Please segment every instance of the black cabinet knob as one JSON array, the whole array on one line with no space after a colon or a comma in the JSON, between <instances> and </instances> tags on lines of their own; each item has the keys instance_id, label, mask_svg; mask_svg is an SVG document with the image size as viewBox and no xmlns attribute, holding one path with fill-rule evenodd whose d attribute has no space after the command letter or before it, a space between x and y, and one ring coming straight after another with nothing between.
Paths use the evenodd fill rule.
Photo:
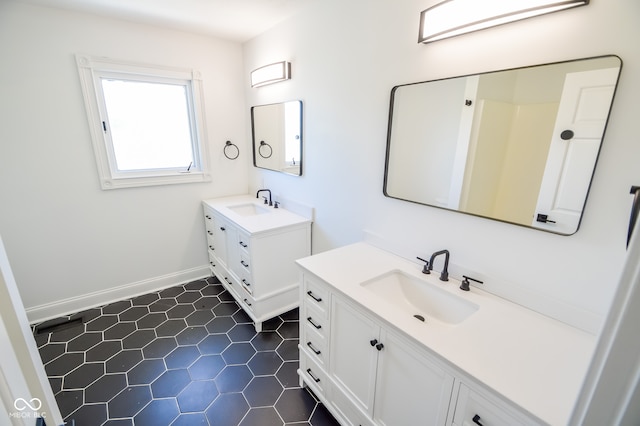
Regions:
<instances>
[{"instance_id":1,"label":"black cabinet knob","mask_svg":"<svg viewBox=\"0 0 640 426\"><path fill-rule=\"evenodd\" d=\"M378 351L381 351L384 347L385 346L381 343L379 343L375 346Z\"/></svg>"},{"instance_id":2,"label":"black cabinet knob","mask_svg":"<svg viewBox=\"0 0 640 426\"><path fill-rule=\"evenodd\" d=\"M378 342L377 339L371 339L373 340L369 340L371 341L369 342L371 346L375 346Z\"/></svg>"}]
</instances>

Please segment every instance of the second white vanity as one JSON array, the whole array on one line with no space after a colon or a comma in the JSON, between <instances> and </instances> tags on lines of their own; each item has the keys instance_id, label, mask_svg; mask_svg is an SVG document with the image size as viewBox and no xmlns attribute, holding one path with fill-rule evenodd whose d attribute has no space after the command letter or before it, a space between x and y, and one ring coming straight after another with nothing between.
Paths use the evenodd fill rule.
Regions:
<instances>
[{"instance_id":1,"label":"second white vanity","mask_svg":"<svg viewBox=\"0 0 640 426\"><path fill-rule=\"evenodd\" d=\"M460 281L439 282L437 274L425 275L421 273L421 266L365 243L359 243L298 260L302 273L300 320L300 377L324 403L342 425L385 425L389 426L440 425L567 425L595 344L594 336L473 287L467 293L459 290Z\"/></svg>"},{"instance_id":2,"label":"second white vanity","mask_svg":"<svg viewBox=\"0 0 640 426\"><path fill-rule=\"evenodd\" d=\"M281 207L277 208L264 204L252 195L238 196L203 200L203 212L205 221L210 268L212 272L254 322L256 331L262 331L262 322L299 306L299 276L294 260L311 254L311 219L294 213Z\"/></svg>"}]
</instances>

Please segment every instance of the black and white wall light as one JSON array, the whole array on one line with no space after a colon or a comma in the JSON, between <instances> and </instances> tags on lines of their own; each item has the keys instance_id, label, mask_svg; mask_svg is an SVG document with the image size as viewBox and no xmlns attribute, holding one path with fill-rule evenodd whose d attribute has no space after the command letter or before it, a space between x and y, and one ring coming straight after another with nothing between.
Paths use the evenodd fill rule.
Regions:
<instances>
[{"instance_id":1,"label":"black and white wall light","mask_svg":"<svg viewBox=\"0 0 640 426\"><path fill-rule=\"evenodd\" d=\"M587 5L590 0L455 0L445 0L421 12L418 43L427 43L511 22L575 7Z\"/></svg>"},{"instance_id":2,"label":"black and white wall light","mask_svg":"<svg viewBox=\"0 0 640 426\"><path fill-rule=\"evenodd\" d=\"M290 62L284 61L273 63L273 64L266 65L256 69L251 72L251 86L254 88L287 80L291 78L291 66Z\"/></svg>"}]
</instances>

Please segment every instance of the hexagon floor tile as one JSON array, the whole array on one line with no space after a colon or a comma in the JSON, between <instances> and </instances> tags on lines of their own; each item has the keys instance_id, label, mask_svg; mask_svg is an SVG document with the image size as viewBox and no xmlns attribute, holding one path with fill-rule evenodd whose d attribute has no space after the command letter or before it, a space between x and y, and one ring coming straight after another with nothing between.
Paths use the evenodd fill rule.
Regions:
<instances>
[{"instance_id":1,"label":"hexagon floor tile","mask_svg":"<svg viewBox=\"0 0 640 426\"><path fill-rule=\"evenodd\" d=\"M34 326L35 338L60 409L66 421L75 420L76 426L144 425L167 426L193 425L224 426L250 425L271 426L297 425L332 426L338 424L326 409L312 394L298 386L298 309L291 311L265 322L261 333L256 333L250 320L214 276L49 321ZM59 326L65 320L70 320L69 325Z\"/></svg>"}]
</instances>

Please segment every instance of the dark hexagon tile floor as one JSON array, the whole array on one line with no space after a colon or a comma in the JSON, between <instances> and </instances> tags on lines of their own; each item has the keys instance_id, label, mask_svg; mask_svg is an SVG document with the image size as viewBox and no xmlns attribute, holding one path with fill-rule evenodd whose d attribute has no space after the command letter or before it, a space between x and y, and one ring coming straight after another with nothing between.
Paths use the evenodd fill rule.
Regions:
<instances>
[{"instance_id":1,"label":"dark hexagon tile floor","mask_svg":"<svg viewBox=\"0 0 640 426\"><path fill-rule=\"evenodd\" d=\"M61 411L66 421L75 420L76 426L196 426L229 426L248 425L271 426L296 425L331 426L339 424L308 390L298 387L298 309L291 311L265 322L261 333L256 333L249 317L238 306L215 278L207 278L70 315L61 320L84 320L69 327L55 328L50 333L38 331L58 324L61 318L34 326L35 336L44 365Z\"/></svg>"}]
</instances>

